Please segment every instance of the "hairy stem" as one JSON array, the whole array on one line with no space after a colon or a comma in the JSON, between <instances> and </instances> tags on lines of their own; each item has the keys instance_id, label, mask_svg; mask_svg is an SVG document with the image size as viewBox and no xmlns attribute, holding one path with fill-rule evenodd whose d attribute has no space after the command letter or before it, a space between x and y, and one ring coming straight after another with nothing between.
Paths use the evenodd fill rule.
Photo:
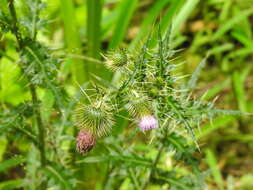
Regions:
<instances>
[{"instance_id":1,"label":"hairy stem","mask_svg":"<svg viewBox=\"0 0 253 190\"><path fill-rule=\"evenodd\" d=\"M42 120L40 110L38 106L38 98L36 92L35 86L32 83L30 86L30 90L32 98L32 101L35 108L35 116L38 129L39 151L40 151L41 161L41 166L44 167L46 166L46 162L45 145L45 134ZM25 45L23 42L22 37L19 31L18 24L18 22L14 5L14 0L8 0L8 5L9 9L12 19L12 31L16 37L19 48L19 50L25 46Z\"/></svg>"},{"instance_id":2,"label":"hairy stem","mask_svg":"<svg viewBox=\"0 0 253 190\"><path fill-rule=\"evenodd\" d=\"M31 84L30 86L30 90L31 92L33 105L35 106L35 114L38 130L38 137L40 144L40 148L41 162L41 166L44 167L46 166L46 162L45 147L45 133L42 121L41 116L40 110L38 106L38 100L35 88L35 86Z\"/></svg>"},{"instance_id":3,"label":"hairy stem","mask_svg":"<svg viewBox=\"0 0 253 190\"><path fill-rule=\"evenodd\" d=\"M153 174L156 169L156 167L159 162L162 155L163 151L165 147L165 143L163 143L164 141L162 140L158 150L158 152L153 162L152 167L148 175L148 176L142 185L142 188L140 189L144 190L146 189L150 181ZM167 137L168 132L167 129L166 124L167 126L168 120L169 119L165 120L163 124L162 123L162 128L164 128L164 134L163 139L166 139Z\"/></svg>"},{"instance_id":4,"label":"hairy stem","mask_svg":"<svg viewBox=\"0 0 253 190\"><path fill-rule=\"evenodd\" d=\"M134 189L137 190L141 189L140 188L140 186L135 174L133 169L132 168L128 168L128 172L132 181L134 185Z\"/></svg>"},{"instance_id":5,"label":"hairy stem","mask_svg":"<svg viewBox=\"0 0 253 190\"><path fill-rule=\"evenodd\" d=\"M12 31L16 37L19 47L20 48L22 48L23 45L21 36L19 32L17 22L17 18L15 9L14 4L14 0L8 0L8 5L9 9L12 19L13 23L12 21Z\"/></svg>"},{"instance_id":6,"label":"hairy stem","mask_svg":"<svg viewBox=\"0 0 253 190\"><path fill-rule=\"evenodd\" d=\"M156 167L158 163L159 162L164 148L164 144L161 144L159 148L158 152L154 161L152 165L152 169L150 171L147 178L144 182L141 189L144 190L146 189L149 183L149 181L150 181L153 174L156 169Z\"/></svg>"}]
</instances>

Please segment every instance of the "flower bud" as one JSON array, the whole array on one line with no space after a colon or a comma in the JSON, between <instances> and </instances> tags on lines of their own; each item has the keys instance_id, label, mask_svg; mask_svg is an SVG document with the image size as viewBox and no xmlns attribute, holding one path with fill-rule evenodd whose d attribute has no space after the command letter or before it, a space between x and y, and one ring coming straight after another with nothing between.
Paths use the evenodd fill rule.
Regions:
<instances>
[{"instance_id":1,"label":"flower bud","mask_svg":"<svg viewBox=\"0 0 253 190\"><path fill-rule=\"evenodd\" d=\"M127 97L130 101L125 105L126 108L133 117L141 118L142 116L149 115L152 109L151 108L150 102L148 98L145 96L140 94L138 97L130 95L131 96Z\"/></svg>"},{"instance_id":2,"label":"flower bud","mask_svg":"<svg viewBox=\"0 0 253 190\"><path fill-rule=\"evenodd\" d=\"M119 49L121 50L110 52L108 54L106 58L105 56L106 60L106 66L110 69L114 71L118 70L122 70L128 63L128 57L125 51L126 50Z\"/></svg>"},{"instance_id":3,"label":"flower bud","mask_svg":"<svg viewBox=\"0 0 253 190\"><path fill-rule=\"evenodd\" d=\"M114 124L114 121L112 113L108 110L107 106L104 105L98 108L96 105L96 102L94 102L94 105L90 105L80 104L77 109L76 112L76 124L80 130L87 130L97 137L101 137L105 136L109 134Z\"/></svg>"},{"instance_id":4,"label":"flower bud","mask_svg":"<svg viewBox=\"0 0 253 190\"><path fill-rule=\"evenodd\" d=\"M142 131L144 131L152 129L158 128L158 122L156 118L154 116L150 115L148 115L141 117L141 118L139 122L139 126Z\"/></svg>"},{"instance_id":5,"label":"flower bud","mask_svg":"<svg viewBox=\"0 0 253 190\"><path fill-rule=\"evenodd\" d=\"M96 144L96 140L92 133L91 133L87 130L80 130L76 139L76 150L81 154L85 154L89 152L95 145Z\"/></svg>"}]
</instances>

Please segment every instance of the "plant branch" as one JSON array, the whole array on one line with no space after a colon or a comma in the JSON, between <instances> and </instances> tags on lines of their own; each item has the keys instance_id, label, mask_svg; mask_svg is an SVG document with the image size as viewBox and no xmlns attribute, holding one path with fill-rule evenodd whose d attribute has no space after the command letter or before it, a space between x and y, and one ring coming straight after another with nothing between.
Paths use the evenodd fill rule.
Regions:
<instances>
[{"instance_id":1,"label":"plant branch","mask_svg":"<svg viewBox=\"0 0 253 190\"><path fill-rule=\"evenodd\" d=\"M32 39L35 40L37 35L37 28L36 23L38 19L39 10L38 5L38 0L36 0L35 9L35 11L33 15L32 26Z\"/></svg>"},{"instance_id":2,"label":"plant branch","mask_svg":"<svg viewBox=\"0 0 253 190\"><path fill-rule=\"evenodd\" d=\"M21 35L19 32L18 26L16 13L14 5L14 0L8 0L8 5L11 16L13 21L12 26L12 30L14 34L15 35L20 49L23 47L23 43Z\"/></svg>"},{"instance_id":3,"label":"plant branch","mask_svg":"<svg viewBox=\"0 0 253 190\"><path fill-rule=\"evenodd\" d=\"M136 177L136 175L133 170L132 168L129 168L127 169L131 179L134 185L134 188L137 190L141 189L140 188L139 182L138 181Z\"/></svg>"},{"instance_id":4,"label":"plant branch","mask_svg":"<svg viewBox=\"0 0 253 190\"><path fill-rule=\"evenodd\" d=\"M36 140L36 136L35 136L25 129L24 129L20 127L14 126L15 129L21 133L22 133L28 138L32 141L33 141L34 144L39 147L40 145L37 139Z\"/></svg>"},{"instance_id":5,"label":"plant branch","mask_svg":"<svg viewBox=\"0 0 253 190\"><path fill-rule=\"evenodd\" d=\"M161 143L159 147L158 152L154 161L153 162L152 167L149 173L147 178L142 185L142 188L140 189L145 190L149 183L149 181L150 181L153 174L156 169L156 167L159 162L165 146L165 143ZM163 126L165 130L164 131L164 135L163 139L166 139L167 137L167 129L166 125L168 121L168 119L166 119L163 124L162 127L163 129ZM165 141L161 141L159 142L163 142Z\"/></svg>"},{"instance_id":6,"label":"plant branch","mask_svg":"<svg viewBox=\"0 0 253 190\"><path fill-rule=\"evenodd\" d=\"M156 179L164 181L170 184L172 184L176 186L180 187L180 189L185 190L189 190L189 187L185 186L184 184L180 183L173 179L166 177L159 176L157 177L156 178Z\"/></svg>"},{"instance_id":7,"label":"plant branch","mask_svg":"<svg viewBox=\"0 0 253 190\"><path fill-rule=\"evenodd\" d=\"M35 113L36 121L38 129L38 133L39 149L41 157L41 166L44 167L46 166L46 162L45 145L45 140L44 129L42 120L40 110L38 106L38 98L36 92L35 86L32 83L30 86L30 90L32 98L33 105L35 106ZM22 37L19 31L18 24L18 22L14 5L14 0L8 0L8 5L11 16L13 21L12 26L12 31L14 34L17 40L17 42L19 46L19 50L25 46L25 45L23 42Z\"/></svg>"},{"instance_id":8,"label":"plant branch","mask_svg":"<svg viewBox=\"0 0 253 190\"><path fill-rule=\"evenodd\" d=\"M151 170L150 170L147 178L144 182L141 189L144 190L145 190L153 174L156 169L156 167L158 163L159 162L164 148L164 144L161 144L159 148L158 152L154 161L152 165L152 166Z\"/></svg>"},{"instance_id":9,"label":"plant branch","mask_svg":"<svg viewBox=\"0 0 253 190\"><path fill-rule=\"evenodd\" d=\"M46 162L45 147L45 134L43 124L41 117L40 108L39 110L38 104L38 100L35 87L32 83L30 86L30 90L31 92L33 105L35 106L35 114L38 130L38 136L40 144L40 148L41 162L41 166L44 167L46 166Z\"/></svg>"}]
</instances>

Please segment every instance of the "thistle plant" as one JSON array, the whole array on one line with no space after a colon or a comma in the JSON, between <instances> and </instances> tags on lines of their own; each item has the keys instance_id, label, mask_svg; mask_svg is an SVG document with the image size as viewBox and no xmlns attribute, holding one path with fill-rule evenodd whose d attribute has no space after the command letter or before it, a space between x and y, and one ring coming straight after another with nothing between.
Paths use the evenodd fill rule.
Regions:
<instances>
[{"instance_id":1,"label":"thistle plant","mask_svg":"<svg viewBox=\"0 0 253 190\"><path fill-rule=\"evenodd\" d=\"M17 83L24 86L23 91L30 96L17 106L11 104L1 109L1 134L5 132L16 132L23 137L32 142L30 154L21 157L26 163L27 171L22 183L22 187L26 189L47 189L48 185L48 181L57 170L62 170L61 176L66 170L63 158L69 155L67 152L64 153L58 148L62 141L58 139L62 134L64 126L60 129L56 130L45 116L43 112L42 100L39 96L38 91L39 88L51 95L53 103L47 112L51 113L58 113L59 117L55 122L66 120L66 110L65 103L66 94L60 85L58 80L56 80L59 68L60 59L53 56L53 52L44 44L37 40L37 36L38 32L43 30L44 26L48 21L40 16L46 6L41 0L31 1L25 1L19 4L12 0L1 1L0 18L0 26L4 41L6 36L10 35L14 45L12 51L19 55L14 58L8 57L8 55L4 55L21 71ZM64 174L69 173L70 176L72 172L70 170ZM69 177L70 181L73 178Z\"/></svg>"},{"instance_id":2,"label":"thistle plant","mask_svg":"<svg viewBox=\"0 0 253 190\"><path fill-rule=\"evenodd\" d=\"M197 161L194 155L201 151L195 136L195 129L200 128L201 123L207 119L211 119L218 114L243 114L236 111L229 111L216 109L213 102L204 102L201 97L195 97L194 92L200 72L204 68L207 58L205 58L199 64L191 77L180 76L177 71L183 65L178 61L177 50L171 49L171 40L170 29L164 37L158 29L157 33L158 46L151 48L150 44L151 38L148 38L139 50L133 53L121 49L109 52L108 55L102 55L105 59L104 63L111 71L122 73L117 86L109 85L105 82L99 85L103 89L103 93L97 92L90 95L83 91L84 96L89 100L89 104L83 104L77 109L76 118L80 129L84 128L90 131L99 139L105 136L110 136L110 131L117 126L113 126L113 118L118 117L124 117L120 114L124 111L128 113L127 120L138 128L137 132L131 128L134 134L144 130L146 136L152 135L153 142L149 146L157 147L157 153L151 161L145 158L145 154L142 153L142 159L151 164L148 171L143 168L140 173L136 168L130 168L130 172L138 172L131 177L134 189L146 189L150 183L164 184L168 183L175 189L204 189L204 174L199 170ZM192 169L188 171L189 175L185 176L172 169L171 171L164 171L158 167L162 157L170 151L175 163L181 162L185 165L190 165ZM135 157L134 148L128 150L131 158L139 160L141 157ZM77 140L77 145L79 144L79 140ZM122 140L120 143L125 144ZM118 154L125 154L121 152Z\"/></svg>"},{"instance_id":3,"label":"thistle plant","mask_svg":"<svg viewBox=\"0 0 253 190\"><path fill-rule=\"evenodd\" d=\"M12 0L4 1L4 5L0 7L0 23L3 39L10 34L13 51L18 55L14 58L3 55L20 69L20 75L17 83L24 86L23 93L28 97L16 105L5 102L0 106L0 134L9 134L11 141L17 137L12 135L17 133L19 140L24 137L30 145L20 159L14 158L15 163L25 163L26 168L20 187L27 189L76 189L89 182L82 176L89 175L97 169L104 175L100 182L105 189L119 189L119 184L125 183L126 178L130 189L143 190L152 185L158 185L165 189L204 189L206 172L199 169L198 154L202 154L195 135L195 130L201 127L203 121L212 119L218 114L238 115L242 112L218 109L214 108L214 102L206 102L200 97L195 96L195 90L200 73L208 58L204 58L190 77L181 76L178 71L183 64L178 56L178 51L171 48L173 40L170 30L163 36L158 24L158 31L154 31L141 46L133 52L123 49L118 49L102 54L105 67L121 76L112 83L94 75L94 81L89 83L81 84L80 92L70 94L59 76L63 58L55 55L52 49L37 39L38 33L43 34L47 21L41 14L46 6L41 0L28 0L18 4ZM100 167L95 166L89 171L87 164L100 162ZM170 166L162 167L160 163L172 162ZM66 83L76 87L75 82L66 80ZM45 94L41 99L40 90Z\"/></svg>"}]
</instances>

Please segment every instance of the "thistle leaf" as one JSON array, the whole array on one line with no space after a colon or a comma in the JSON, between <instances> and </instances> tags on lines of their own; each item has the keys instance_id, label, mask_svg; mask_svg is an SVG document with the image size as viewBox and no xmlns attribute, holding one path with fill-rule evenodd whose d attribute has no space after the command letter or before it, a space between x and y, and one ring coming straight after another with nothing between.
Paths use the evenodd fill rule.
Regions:
<instances>
[{"instance_id":1,"label":"thistle leaf","mask_svg":"<svg viewBox=\"0 0 253 190\"><path fill-rule=\"evenodd\" d=\"M198 65L196 69L192 75L186 86L186 89L194 89L196 86L197 81L200 75L200 74L205 66L206 65L206 61L208 57L205 57Z\"/></svg>"}]
</instances>

